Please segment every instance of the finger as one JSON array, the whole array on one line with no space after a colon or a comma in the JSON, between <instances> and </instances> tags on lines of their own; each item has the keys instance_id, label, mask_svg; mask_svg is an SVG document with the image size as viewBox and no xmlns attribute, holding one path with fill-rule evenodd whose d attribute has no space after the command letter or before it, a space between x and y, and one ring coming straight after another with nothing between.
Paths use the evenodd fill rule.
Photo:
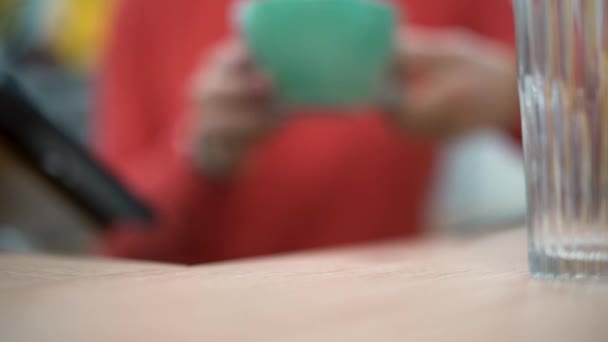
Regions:
<instances>
[{"instance_id":1,"label":"finger","mask_svg":"<svg viewBox=\"0 0 608 342\"><path fill-rule=\"evenodd\" d=\"M206 62L202 64L202 69L197 72L192 84L196 95L197 90L205 89L208 84L217 82L218 80L237 75L247 69L251 62L251 58L244 45L237 41L231 41L222 44L212 52L210 56Z\"/></svg>"},{"instance_id":2,"label":"finger","mask_svg":"<svg viewBox=\"0 0 608 342\"><path fill-rule=\"evenodd\" d=\"M274 91L272 83L270 79L259 75L252 75L248 77L228 77L210 82L201 99L203 107L209 107L221 110L237 110L235 111L245 110L251 107L261 110L268 106L273 102L274 96Z\"/></svg>"},{"instance_id":3,"label":"finger","mask_svg":"<svg viewBox=\"0 0 608 342\"><path fill-rule=\"evenodd\" d=\"M221 132L222 135L240 135L249 132L257 131L267 125L270 120L270 116L265 112L257 110L254 108L247 108L249 109L234 110L218 113L208 113L202 120L203 130L211 132Z\"/></svg>"},{"instance_id":4,"label":"finger","mask_svg":"<svg viewBox=\"0 0 608 342\"><path fill-rule=\"evenodd\" d=\"M243 43L237 40L233 40L219 48L215 57L215 62L209 67L209 71L205 77L204 84L207 88L208 93L215 95L217 93L221 96L232 96L239 98L243 96L250 97L263 97L269 94L272 87L272 82L270 78L255 67L251 57L247 49Z\"/></svg>"},{"instance_id":5,"label":"finger","mask_svg":"<svg viewBox=\"0 0 608 342\"><path fill-rule=\"evenodd\" d=\"M254 113L234 113L218 116L210 120L204 120L203 125L203 130L199 136L202 140L199 141L204 148L222 152L224 156L234 160L239 160L241 156L259 141L272 127L263 121Z\"/></svg>"},{"instance_id":6,"label":"finger","mask_svg":"<svg viewBox=\"0 0 608 342\"><path fill-rule=\"evenodd\" d=\"M398 35L397 54L397 59L402 66L409 73L420 73L429 72L446 67L455 61L462 51L466 44L470 44L467 39L470 35L455 29L432 29L412 27L404 30Z\"/></svg>"},{"instance_id":7,"label":"finger","mask_svg":"<svg viewBox=\"0 0 608 342\"><path fill-rule=\"evenodd\" d=\"M234 39L222 44L215 52L211 62L217 68L223 71L240 71L249 67L252 65L251 56L248 50L243 42L237 39Z\"/></svg>"},{"instance_id":8,"label":"finger","mask_svg":"<svg viewBox=\"0 0 608 342\"><path fill-rule=\"evenodd\" d=\"M396 59L397 64L402 70L409 69L425 69L435 64L436 64L438 56L433 42L436 38L427 31L413 28L408 28L403 30L397 35L396 50Z\"/></svg>"},{"instance_id":9,"label":"finger","mask_svg":"<svg viewBox=\"0 0 608 342\"><path fill-rule=\"evenodd\" d=\"M207 55L201 64L199 70L195 73L196 77L194 79L195 85L199 85L200 89L205 82L205 80L214 76L219 73L224 73L229 70L234 69L233 66L238 66L243 64L247 64L249 58L248 53L243 44L236 40L231 40L222 43Z\"/></svg>"},{"instance_id":10,"label":"finger","mask_svg":"<svg viewBox=\"0 0 608 342\"><path fill-rule=\"evenodd\" d=\"M449 81L444 80L441 82L436 82L429 88L423 88L416 86L408 87L408 91L400 118L403 124L415 131L421 132L429 135L444 136L450 132L458 129L454 125L454 116L458 116L459 108L455 108L455 101L453 101L454 87L458 86Z\"/></svg>"}]
</instances>

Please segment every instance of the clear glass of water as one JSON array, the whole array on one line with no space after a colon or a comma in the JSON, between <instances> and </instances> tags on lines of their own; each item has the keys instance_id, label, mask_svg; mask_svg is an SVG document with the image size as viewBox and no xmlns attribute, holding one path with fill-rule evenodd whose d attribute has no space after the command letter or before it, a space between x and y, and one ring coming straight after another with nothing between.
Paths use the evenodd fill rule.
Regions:
<instances>
[{"instance_id":1,"label":"clear glass of water","mask_svg":"<svg viewBox=\"0 0 608 342\"><path fill-rule=\"evenodd\" d=\"M532 273L541 278L604 278L608 276L608 0L514 0L519 66L519 84L521 103L528 199L529 260Z\"/></svg>"}]
</instances>

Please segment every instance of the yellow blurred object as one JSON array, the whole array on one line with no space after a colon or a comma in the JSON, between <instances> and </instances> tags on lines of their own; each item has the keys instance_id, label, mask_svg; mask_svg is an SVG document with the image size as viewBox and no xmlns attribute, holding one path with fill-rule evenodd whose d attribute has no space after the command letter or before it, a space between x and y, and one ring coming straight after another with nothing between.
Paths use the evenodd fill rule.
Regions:
<instances>
[{"instance_id":1,"label":"yellow blurred object","mask_svg":"<svg viewBox=\"0 0 608 342\"><path fill-rule=\"evenodd\" d=\"M109 25L112 9L117 0L62 0L52 30L51 37L51 48L59 60L65 64L79 68L89 68L95 65L106 36Z\"/></svg>"}]
</instances>

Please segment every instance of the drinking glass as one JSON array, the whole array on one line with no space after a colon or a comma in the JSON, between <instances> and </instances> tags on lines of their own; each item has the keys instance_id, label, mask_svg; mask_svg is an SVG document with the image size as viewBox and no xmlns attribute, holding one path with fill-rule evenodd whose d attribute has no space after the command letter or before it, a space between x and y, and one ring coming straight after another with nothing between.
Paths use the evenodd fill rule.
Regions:
<instances>
[{"instance_id":1,"label":"drinking glass","mask_svg":"<svg viewBox=\"0 0 608 342\"><path fill-rule=\"evenodd\" d=\"M530 267L534 276L546 278L599 278L608 276L608 96L608 0L514 0L517 36L519 79L527 185L529 254Z\"/></svg>"}]
</instances>

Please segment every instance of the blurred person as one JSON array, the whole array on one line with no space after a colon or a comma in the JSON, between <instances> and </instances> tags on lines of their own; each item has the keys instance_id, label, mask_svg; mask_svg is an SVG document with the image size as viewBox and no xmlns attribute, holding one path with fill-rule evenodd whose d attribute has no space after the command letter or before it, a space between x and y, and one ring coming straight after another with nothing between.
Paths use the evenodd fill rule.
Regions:
<instances>
[{"instance_id":1,"label":"blurred person","mask_svg":"<svg viewBox=\"0 0 608 342\"><path fill-rule=\"evenodd\" d=\"M377 111L355 115L333 115L329 110L319 115L287 115L280 121L276 115L272 81L258 71L229 25L230 1L179 0L170 2L158 0L123 0L118 12L102 74L94 147L104 161L141 197L154 206L159 218L155 229L136 231L127 223L108 236L103 251L109 255L185 263L196 263L399 237L414 237L424 231L423 213L435 163L436 142L471 129L496 125L517 132L517 102L512 13L509 0L395 0L399 10L408 10L408 24L398 50L397 65L401 66L392 96Z\"/></svg>"}]
</instances>

